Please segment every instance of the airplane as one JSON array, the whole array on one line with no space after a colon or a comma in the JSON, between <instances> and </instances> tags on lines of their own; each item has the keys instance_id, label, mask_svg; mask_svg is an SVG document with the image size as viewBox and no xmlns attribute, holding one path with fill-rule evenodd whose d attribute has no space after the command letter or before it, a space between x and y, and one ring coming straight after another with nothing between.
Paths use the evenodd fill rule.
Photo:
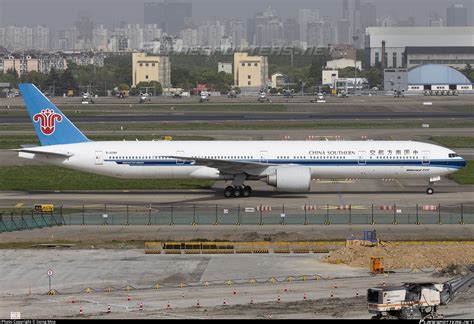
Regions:
<instances>
[{"instance_id":1,"label":"airplane","mask_svg":"<svg viewBox=\"0 0 474 324\"><path fill-rule=\"evenodd\" d=\"M150 179L195 179L233 181L224 191L225 197L249 197L252 192L252 187L245 185L245 181L260 180L280 191L289 192L308 192L313 179L334 179L357 178L362 179L411 178L426 179L429 185L426 193L430 195L434 194L433 184L443 176L457 171L466 166L466 161L452 150L432 144L412 141L141 141L91 141L50 101L32 84L19 84L21 93L42 146L17 148L20 157L81 171L119 178Z\"/></svg>"}]
</instances>

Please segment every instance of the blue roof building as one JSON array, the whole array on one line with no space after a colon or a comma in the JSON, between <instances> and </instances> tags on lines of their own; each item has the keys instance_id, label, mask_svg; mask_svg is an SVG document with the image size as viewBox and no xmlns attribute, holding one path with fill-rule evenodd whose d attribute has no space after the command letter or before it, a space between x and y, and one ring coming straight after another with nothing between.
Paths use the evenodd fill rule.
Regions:
<instances>
[{"instance_id":1,"label":"blue roof building","mask_svg":"<svg viewBox=\"0 0 474 324\"><path fill-rule=\"evenodd\" d=\"M408 84L411 85L466 85L472 85L469 79L463 74L457 70L453 68L446 65L429 64L418 66L413 68L408 71Z\"/></svg>"}]
</instances>

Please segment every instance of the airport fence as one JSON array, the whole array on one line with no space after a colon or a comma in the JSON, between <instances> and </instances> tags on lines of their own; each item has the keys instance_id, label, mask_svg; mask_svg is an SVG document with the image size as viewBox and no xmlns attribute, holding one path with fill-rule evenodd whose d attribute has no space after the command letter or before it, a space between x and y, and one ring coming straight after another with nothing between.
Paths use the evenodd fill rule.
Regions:
<instances>
[{"instance_id":1,"label":"airport fence","mask_svg":"<svg viewBox=\"0 0 474 324\"><path fill-rule=\"evenodd\" d=\"M449 204L402 206L394 205L372 205L366 206L344 205L340 206L328 205L314 205L292 206L285 205L275 206L233 206L190 204L152 205L105 205L57 206L53 212L42 212L29 209L0 209L0 232L12 231L65 225L217 225L342 225L411 224L415 225L428 224L474 224L474 204Z\"/></svg>"}]
</instances>

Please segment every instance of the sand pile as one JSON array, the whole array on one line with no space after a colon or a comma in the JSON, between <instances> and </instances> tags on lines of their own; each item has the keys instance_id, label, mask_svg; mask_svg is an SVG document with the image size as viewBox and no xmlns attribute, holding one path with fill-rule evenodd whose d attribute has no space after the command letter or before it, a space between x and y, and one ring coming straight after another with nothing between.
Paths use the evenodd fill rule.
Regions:
<instances>
[{"instance_id":1,"label":"sand pile","mask_svg":"<svg viewBox=\"0 0 474 324\"><path fill-rule=\"evenodd\" d=\"M383 257L382 266L387 270L394 269L437 268L444 268L451 264L460 265L467 265L474 264L474 244L452 243L454 244L392 244L376 247L364 247L360 246L350 247L345 247L332 252L327 258L327 261L331 263L343 263L355 267L370 268L370 257Z\"/></svg>"}]
</instances>

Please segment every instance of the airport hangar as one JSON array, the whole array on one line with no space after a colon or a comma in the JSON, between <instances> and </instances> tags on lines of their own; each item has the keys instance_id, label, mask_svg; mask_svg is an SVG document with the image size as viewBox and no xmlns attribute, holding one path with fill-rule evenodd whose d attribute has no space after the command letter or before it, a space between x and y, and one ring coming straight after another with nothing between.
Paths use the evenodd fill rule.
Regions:
<instances>
[{"instance_id":1,"label":"airport hangar","mask_svg":"<svg viewBox=\"0 0 474 324\"><path fill-rule=\"evenodd\" d=\"M402 68L393 68L384 70L384 90L389 91L397 90L413 92L422 92L426 90L440 91L455 90L461 92L472 91L473 87L469 79L457 70L449 66L440 64L425 64L410 69Z\"/></svg>"}]
</instances>

